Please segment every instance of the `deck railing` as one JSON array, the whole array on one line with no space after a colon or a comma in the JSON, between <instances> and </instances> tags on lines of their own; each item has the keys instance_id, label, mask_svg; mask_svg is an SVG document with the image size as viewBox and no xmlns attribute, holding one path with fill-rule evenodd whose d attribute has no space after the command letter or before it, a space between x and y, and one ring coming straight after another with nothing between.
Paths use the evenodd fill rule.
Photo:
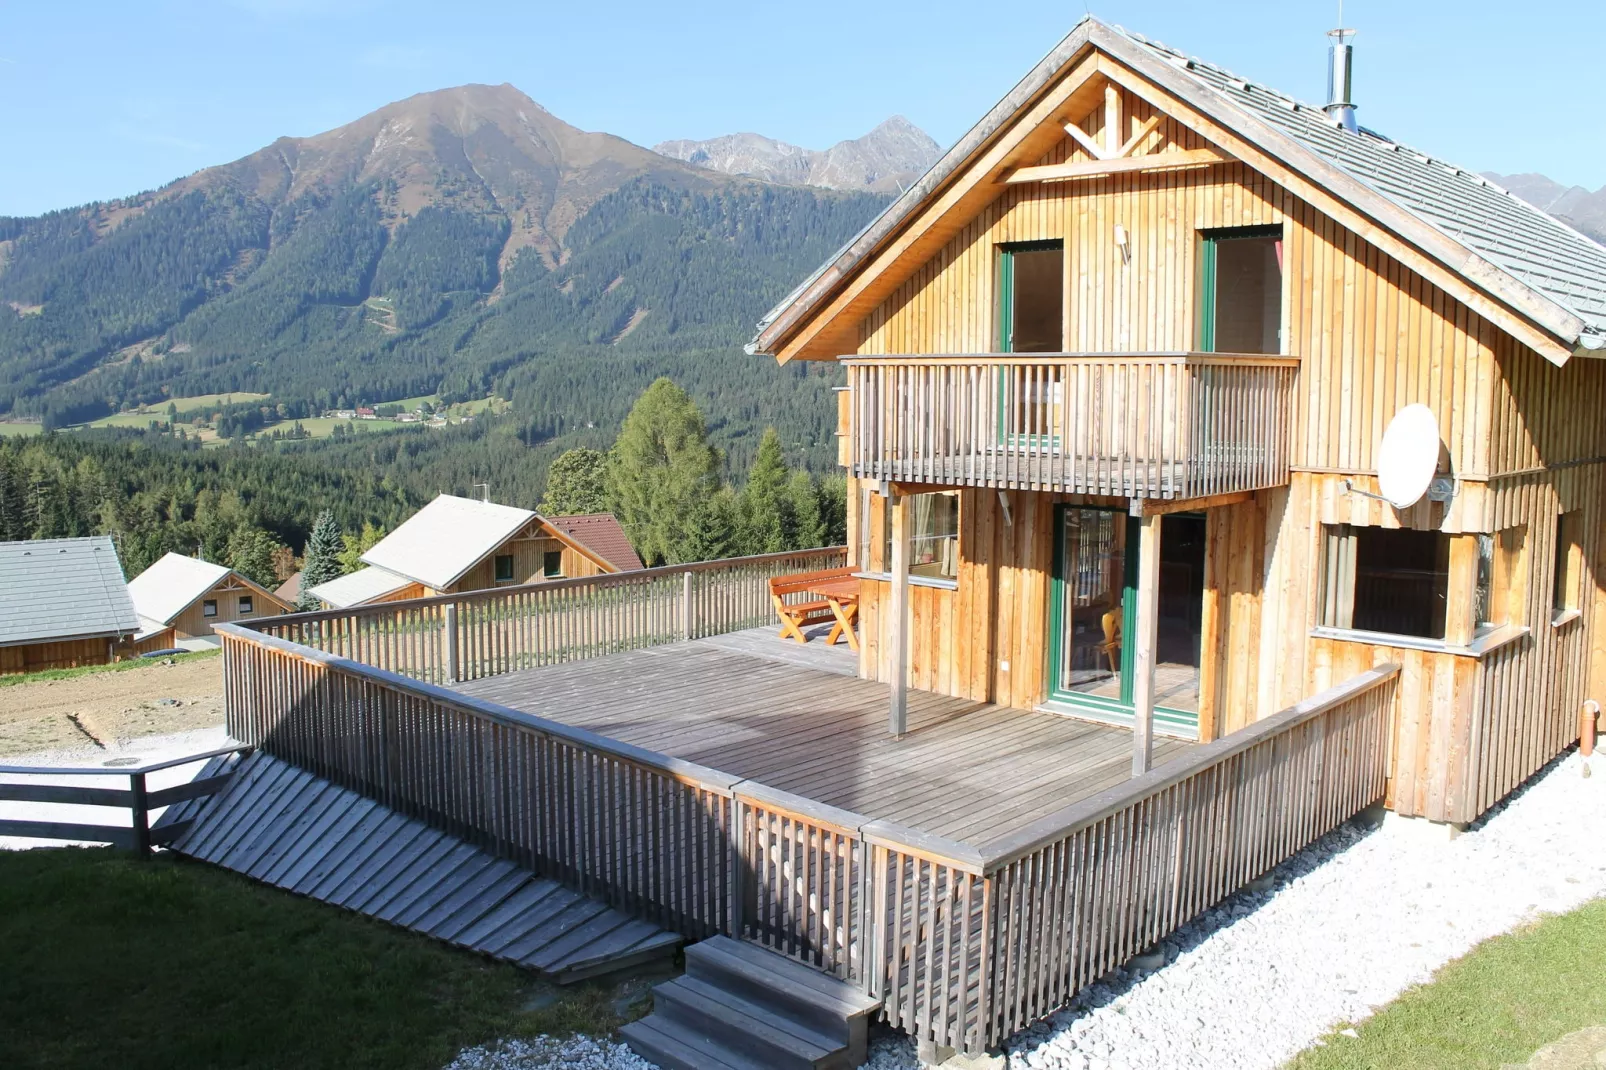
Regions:
<instances>
[{"instance_id":1,"label":"deck railing","mask_svg":"<svg viewBox=\"0 0 1606 1070\"><path fill-rule=\"evenodd\" d=\"M978 847L840 810L735 776L619 742L235 625L222 625L228 730L235 737L693 939L719 933L741 936L861 986L882 1001L886 1019L920 1039L977 1053L1067 1002L1075 992L1381 797L1398 666L1383 666L1028 827L1009 839Z\"/></svg>"},{"instance_id":2,"label":"deck railing","mask_svg":"<svg viewBox=\"0 0 1606 1070\"><path fill-rule=\"evenodd\" d=\"M846 547L830 547L713 561L491 589L345 609L272 617L241 624L253 630L431 683L452 683L760 626L776 619L767 582L773 576L845 566Z\"/></svg>"},{"instance_id":3,"label":"deck railing","mask_svg":"<svg viewBox=\"0 0 1606 1070\"><path fill-rule=\"evenodd\" d=\"M843 357L849 380L848 462L851 475L872 480L1166 499L1193 498L1280 485L1288 481L1298 359L1274 356L1182 353Z\"/></svg>"}]
</instances>

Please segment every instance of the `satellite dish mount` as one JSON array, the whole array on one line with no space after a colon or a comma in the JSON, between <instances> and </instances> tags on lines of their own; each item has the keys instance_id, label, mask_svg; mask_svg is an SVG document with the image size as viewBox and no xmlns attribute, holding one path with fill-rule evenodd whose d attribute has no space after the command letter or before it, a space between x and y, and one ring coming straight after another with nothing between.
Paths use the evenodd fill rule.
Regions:
<instances>
[{"instance_id":1,"label":"satellite dish mount","mask_svg":"<svg viewBox=\"0 0 1606 1070\"><path fill-rule=\"evenodd\" d=\"M1343 481L1345 491L1384 501L1400 511L1409 508L1426 496L1429 500L1443 502L1451 499L1455 491L1455 479L1438 476L1438 464L1441 446L1436 417L1425 404L1411 404L1400 410L1390 422L1379 445L1377 465L1378 495L1356 488L1350 480Z\"/></svg>"}]
</instances>

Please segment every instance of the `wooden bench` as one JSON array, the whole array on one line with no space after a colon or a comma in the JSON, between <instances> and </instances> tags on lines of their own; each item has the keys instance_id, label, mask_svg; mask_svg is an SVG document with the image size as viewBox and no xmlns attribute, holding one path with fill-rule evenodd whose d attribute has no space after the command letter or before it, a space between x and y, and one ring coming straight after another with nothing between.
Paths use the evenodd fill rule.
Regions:
<instances>
[{"instance_id":1,"label":"wooden bench","mask_svg":"<svg viewBox=\"0 0 1606 1070\"><path fill-rule=\"evenodd\" d=\"M782 624L781 637L791 637L804 644L808 640L802 629L812 624L834 621L835 625L827 641L834 644L840 635L846 634L851 645L857 647L851 630L857 607L855 594L835 594L789 603L787 597L799 594L820 593L821 588L846 588L855 583L852 566L779 576L768 580L773 603Z\"/></svg>"}]
</instances>

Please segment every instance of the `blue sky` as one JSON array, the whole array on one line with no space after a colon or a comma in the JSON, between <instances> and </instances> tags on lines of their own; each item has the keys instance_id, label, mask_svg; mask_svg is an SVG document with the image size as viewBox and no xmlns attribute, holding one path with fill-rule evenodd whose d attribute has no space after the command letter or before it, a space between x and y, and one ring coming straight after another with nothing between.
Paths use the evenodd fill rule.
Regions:
<instances>
[{"instance_id":1,"label":"blue sky","mask_svg":"<svg viewBox=\"0 0 1606 1070\"><path fill-rule=\"evenodd\" d=\"M469 82L512 83L577 127L612 132L639 143L752 130L814 148L860 134L891 114L902 113L946 145L957 137L1075 23L1085 3L929 2L896 7L857 0L812 0L810 4L593 1L589 3L408 2L404 0L144 0L140 3L0 1L0 214L28 214L149 189L204 166L238 158L282 135L316 134L411 93ZM1507 173L1532 170L1594 189L1606 184L1606 119L1598 42L1606 38L1606 3L1559 0L1348 0L1344 20L1357 28L1356 93L1361 122L1465 167ZM1324 94L1324 33L1337 19L1335 0L1101 0L1093 13L1314 103Z\"/></svg>"}]
</instances>

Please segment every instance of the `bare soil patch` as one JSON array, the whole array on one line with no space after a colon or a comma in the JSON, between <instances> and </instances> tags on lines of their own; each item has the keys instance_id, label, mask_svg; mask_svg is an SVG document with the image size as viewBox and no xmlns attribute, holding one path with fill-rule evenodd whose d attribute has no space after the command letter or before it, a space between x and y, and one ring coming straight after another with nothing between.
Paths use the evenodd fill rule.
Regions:
<instances>
[{"instance_id":1,"label":"bare soil patch","mask_svg":"<svg viewBox=\"0 0 1606 1070\"><path fill-rule=\"evenodd\" d=\"M144 736L189 731L223 723L222 658L212 657L168 664L160 662L129 671L90 674L69 679L34 682L0 689L0 757L79 746L93 742L104 745Z\"/></svg>"}]
</instances>

